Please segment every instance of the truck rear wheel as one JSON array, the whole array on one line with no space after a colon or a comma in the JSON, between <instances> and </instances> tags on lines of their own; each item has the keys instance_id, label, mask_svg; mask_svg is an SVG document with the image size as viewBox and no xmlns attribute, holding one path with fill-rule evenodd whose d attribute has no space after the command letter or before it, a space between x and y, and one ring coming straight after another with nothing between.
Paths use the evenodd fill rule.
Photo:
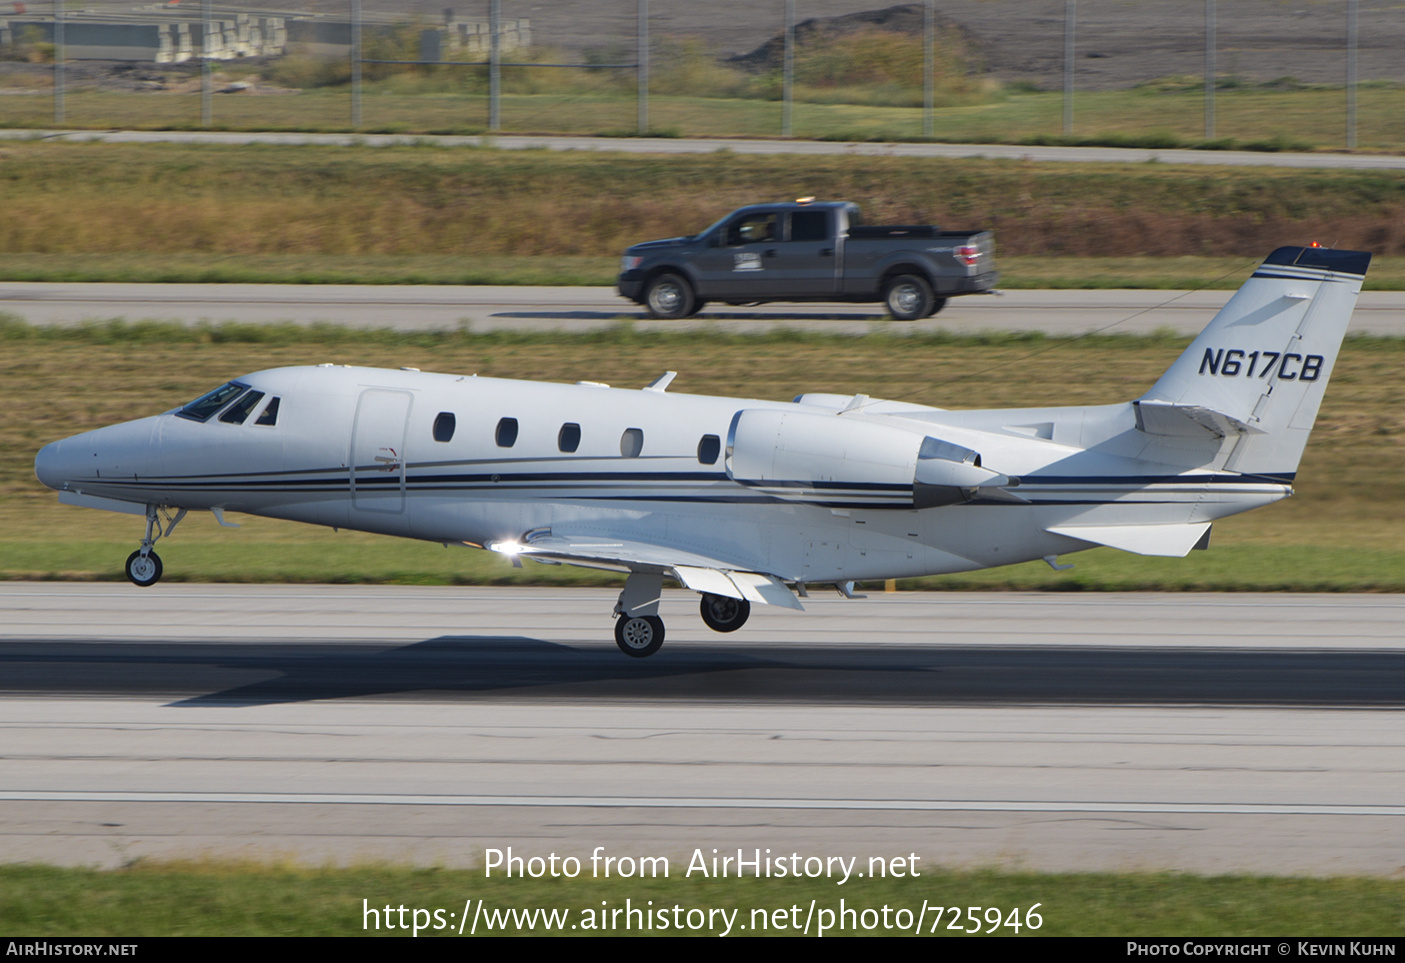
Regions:
<instances>
[{"instance_id":1,"label":"truck rear wheel","mask_svg":"<svg viewBox=\"0 0 1405 963\"><path fill-rule=\"evenodd\" d=\"M928 318L938 313L946 306L948 299L944 297L934 297L932 305L927 314Z\"/></svg>"},{"instance_id":2,"label":"truck rear wheel","mask_svg":"<svg viewBox=\"0 0 1405 963\"><path fill-rule=\"evenodd\" d=\"M648 282L645 292L645 305L651 316L662 319L676 319L690 316L694 311L695 298L691 287L687 280L675 274L665 273L655 277Z\"/></svg>"},{"instance_id":3,"label":"truck rear wheel","mask_svg":"<svg viewBox=\"0 0 1405 963\"><path fill-rule=\"evenodd\" d=\"M884 288L884 302L889 313L895 320L906 321L918 320L928 316L932 311L934 296L931 287L925 279L914 275L902 275L889 279Z\"/></svg>"}]
</instances>

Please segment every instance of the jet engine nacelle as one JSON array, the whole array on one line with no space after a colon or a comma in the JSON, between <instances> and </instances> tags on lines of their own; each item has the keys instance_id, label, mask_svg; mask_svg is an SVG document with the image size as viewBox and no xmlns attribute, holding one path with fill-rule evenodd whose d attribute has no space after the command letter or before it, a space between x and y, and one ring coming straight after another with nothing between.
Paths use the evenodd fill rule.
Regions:
<instances>
[{"instance_id":1,"label":"jet engine nacelle","mask_svg":"<svg viewBox=\"0 0 1405 963\"><path fill-rule=\"evenodd\" d=\"M735 414L727 437L726 470L732 480L789 501L880 507L926 508L969 500L977 490L1018 484L1007 477L980 467L980 455L973 450L926 436L922 432L842 414L824 414L782 409L747 409Z\"/></svg>"}]
</instances>

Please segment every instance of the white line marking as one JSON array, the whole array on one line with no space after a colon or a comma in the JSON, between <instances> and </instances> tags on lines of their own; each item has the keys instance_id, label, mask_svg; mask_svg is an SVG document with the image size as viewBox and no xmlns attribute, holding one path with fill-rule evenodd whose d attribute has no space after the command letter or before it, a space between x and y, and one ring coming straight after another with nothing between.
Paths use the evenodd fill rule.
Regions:
<instances>
[{"instance_id":1,"label":"white line marking","mask_svg":"<svg viewBox=\"0 0 1405 963\"><path fill-rule=\"evenodd\" d=\"M164 792L0 790L0 801L243 803L366 805L427 805L595 808L675 808L936 811L1223 814L1405 816L1405 805L1337 804L1132 802L1068 800L1042 801L970 800L894 800L751 798L561 796L508 796L415 794Z\"/></svg>"}]
</instances>

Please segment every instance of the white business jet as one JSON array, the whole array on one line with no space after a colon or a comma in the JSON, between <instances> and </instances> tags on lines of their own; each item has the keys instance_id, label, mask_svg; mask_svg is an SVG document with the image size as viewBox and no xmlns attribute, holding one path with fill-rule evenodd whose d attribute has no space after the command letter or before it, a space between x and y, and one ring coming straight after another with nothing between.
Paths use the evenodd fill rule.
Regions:
<instances>
[{"instance_id":1,"label":"white business jet","mask_svg":"<svg viewBox=\"0 0 1405 963\"><path fill-rule=\"evenodd\" d=\"M628 573L616 607L615 641L631 657L649 656L664 642L658 603L665 578L701 593L702 620L720 633L740 629L755 603L799 609L808 589L828 585L851 597L854 582L967 571L1043 558L1056 569L1058 556L1103 545L1143 555L1178 556L1207 546L1212 521L1288 497L1371 256L1313 246L1276 249L1146 395L1128 403L1098 406L952 411L858 395L804 394L791 403L666 393L673 371L637 390L327 365L268 369L227 383L177 410L69 437L38 452L35 474L66 503L146 516L145 536L127 561L127 576L137 585L153 585L163 570L153 546L190 511L238 512L487 549L520 560L572 564Z\"/></svg>"}]
</instances>

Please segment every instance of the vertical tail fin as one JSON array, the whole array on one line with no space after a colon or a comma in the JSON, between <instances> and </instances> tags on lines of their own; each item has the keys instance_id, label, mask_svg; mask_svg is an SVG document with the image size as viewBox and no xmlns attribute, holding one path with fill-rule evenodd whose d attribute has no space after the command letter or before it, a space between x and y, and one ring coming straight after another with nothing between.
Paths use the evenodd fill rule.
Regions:
<instances>
[{"instance_id":1,"label":"vertical tail fin","mask_svg":"<svg viewBox=\"0 0 1405 963\"><path fill-rule=\"evenodd\" d=\"M1327 385L1372 255L1368 253L1309 247L1283 247L1274 251L1168 370L1138 402L1144 408L1163 406L1203 410L1240 429L1240 438L1223 466L1230 471L1290 477L1295 473Z\"/></svg>"}]
</instances>

